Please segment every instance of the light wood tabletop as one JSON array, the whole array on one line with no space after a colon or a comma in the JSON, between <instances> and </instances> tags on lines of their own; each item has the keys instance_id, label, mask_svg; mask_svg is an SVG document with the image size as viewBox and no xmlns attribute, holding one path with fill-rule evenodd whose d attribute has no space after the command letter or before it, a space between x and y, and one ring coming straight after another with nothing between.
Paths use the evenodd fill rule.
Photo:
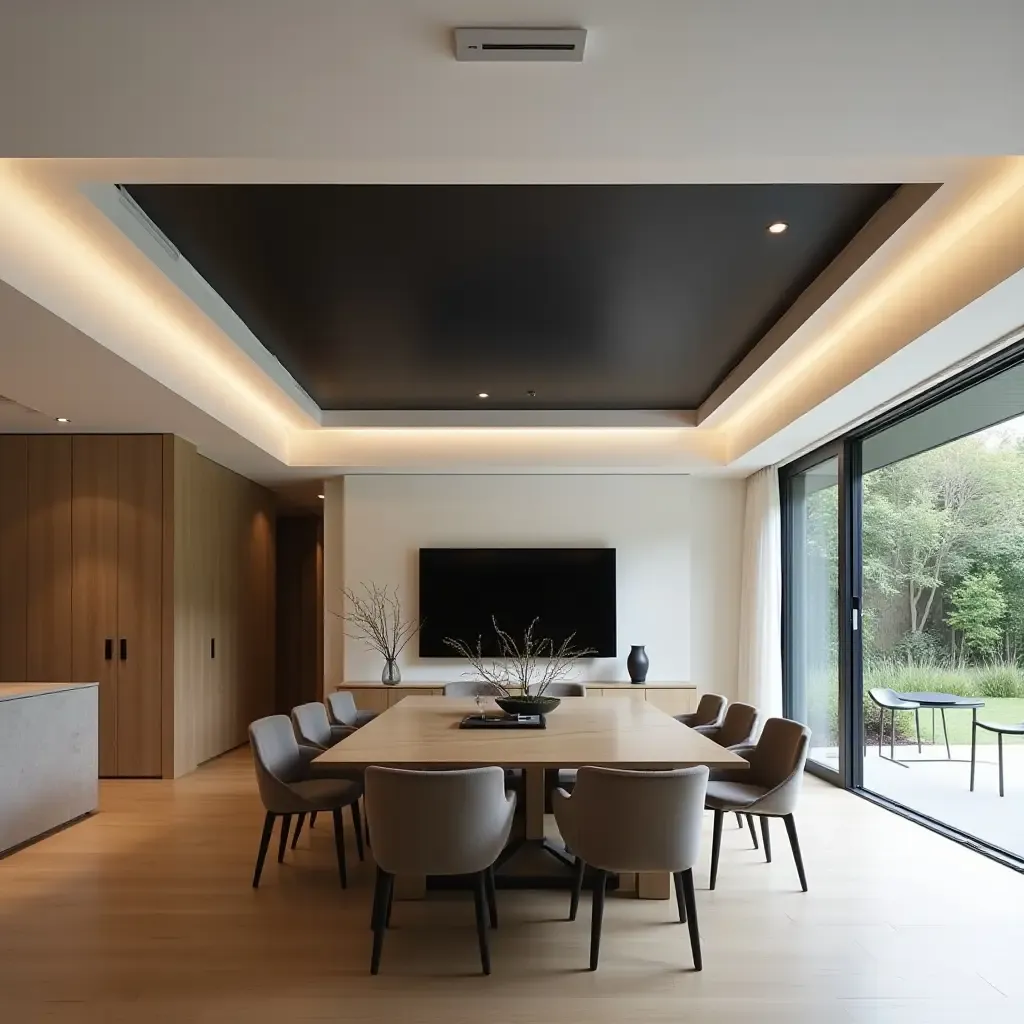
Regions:
<instances>
[{"instance_id":1,"label":"light wood tabletop","mask_svg":"<svg viewBox=\"0 0 1024 1024\"><path fill-rule=\"evenodd\" d=\"M546 730L458 729L461 719L478 711L475 698L410 695L352 735L317 757L316 761L363 767L369 765L420 767L496 765L519 768L569 768L587 765L664 769L702 764L715 768L747 767L745 760L646 702L597 697L567 698L547 718ZM493 700L484 700L487 710L499 712Z\"/></svg>"}]
</instances>

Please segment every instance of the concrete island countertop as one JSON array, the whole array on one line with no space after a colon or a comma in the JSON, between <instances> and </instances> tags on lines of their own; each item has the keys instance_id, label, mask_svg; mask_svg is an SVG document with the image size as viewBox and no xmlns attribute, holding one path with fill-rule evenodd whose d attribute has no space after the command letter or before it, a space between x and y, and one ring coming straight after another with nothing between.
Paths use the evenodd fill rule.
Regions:
<instances>
[{"instance_id":1,"label":"concrete island countertop","mask_svg":"<svg viewBox=\"0 0 1024 1024\"><path fill-rule=\"evenodd\" d=\"M0 701L16 699L21 697L41 695L86 687L95 687L99 684L95 682L87 683L0 683Z\"/></svg>"}]
</instances>

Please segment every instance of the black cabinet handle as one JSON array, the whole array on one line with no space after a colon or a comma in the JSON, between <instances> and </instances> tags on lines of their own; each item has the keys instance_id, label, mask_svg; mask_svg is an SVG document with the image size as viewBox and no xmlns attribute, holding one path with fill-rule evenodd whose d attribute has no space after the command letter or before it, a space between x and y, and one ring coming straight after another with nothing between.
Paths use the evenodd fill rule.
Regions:
<instances>
[{"instance_id":1,"label":"black cabinet handle","mask_svg":"<svg viewBox=\"0 0 1024 1024\"><path fill-rule=\"evenodd\" d=\"M215 638L211 638L210 645L210 655L211 659L215 659Z\"/></svg>"},{"instance_id":2,"label":"black cabinet handle","mask_svg":"<svg viewBox=\"0 0 1024 1024\"><path fill-rule=\"evenodd\" d=\"M120 660L124 661L127 660L127 640L124 638L120 638Z\"/></svg>"},{"instance_id":3,"label":"black cabinet handle","mask_svg":"<svg viewBox=\"0 0 1024 1024\"><path fill-rule=\"evenodd\" d=\"M106 638L104 644L104 657L107 662L113 659L113 638Z\"/></svg>"}]
</instances>

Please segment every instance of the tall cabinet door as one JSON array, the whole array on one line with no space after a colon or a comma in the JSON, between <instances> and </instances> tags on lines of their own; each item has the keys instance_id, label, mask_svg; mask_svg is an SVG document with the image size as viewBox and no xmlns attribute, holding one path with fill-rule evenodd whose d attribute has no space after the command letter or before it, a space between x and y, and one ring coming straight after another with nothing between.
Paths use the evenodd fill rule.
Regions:
<instances>
[{"instance_id":1,"label":"tall cabinet door","mask_svg":"<svg viewBox=\"0 0 1024 1024\"><path fill-rule=\"evenodd\" d=\"M26 680L28 511L27 502L28 472L28 440L26 436L0 435L0 682L20 682Z\"/></svg>"},{"instance_id":2,"label":"tall cabinet door","mask_svg":"<svg viewBox=\"0 0 1024 1024\"><path fill-rule=\"evenodd\" d=\"M27 493L28 515L27 544L27 614L26 681L68 682L72 674L71 636L72 630L72 440L70 436L37 435L27 438Z\"/></svg>"},{"instance_id":3,"label":"tall cabinet door","mask_svg":"<svg viewBox=\"0 0 1024 1024\"><path fill-rule=\"evenodd\" d=\"M118 775L117 753L118 528L118 437L102 435L78 435L73 438L72 507L72 681L99 683L99 769L101 777Z\"/></svg>"},{"instance_id":4,"label":"tall cabinet door","mask_svg":"<svg viewBox=\"0 0 1024 1024\"><path fill-rule=\"evenodd\" d=\"M162 667L163 476L162 438L155 436L118 436L118 535L117 756L118 775L151 778L161 775Z\"/></svg>"}]
</instances>

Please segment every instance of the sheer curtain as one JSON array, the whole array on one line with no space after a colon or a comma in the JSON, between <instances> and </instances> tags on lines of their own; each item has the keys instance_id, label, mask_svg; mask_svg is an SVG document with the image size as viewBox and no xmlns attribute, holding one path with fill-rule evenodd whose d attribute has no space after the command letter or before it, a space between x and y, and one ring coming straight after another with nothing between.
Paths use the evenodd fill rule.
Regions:
<instances>
[{"instance_id":1,"label":"sheer curtain","mask_svg":"<svg viewBox=\"0 0 1024 1024\"><path fill-rule=\"evenodd\" d=\"M763 718L782 715L782 662L781 639L782 594L781 507L777 467L768 467L747 478L743 537L739 626L738 699L757 706Z\"/></svg>"}]
</instances>

